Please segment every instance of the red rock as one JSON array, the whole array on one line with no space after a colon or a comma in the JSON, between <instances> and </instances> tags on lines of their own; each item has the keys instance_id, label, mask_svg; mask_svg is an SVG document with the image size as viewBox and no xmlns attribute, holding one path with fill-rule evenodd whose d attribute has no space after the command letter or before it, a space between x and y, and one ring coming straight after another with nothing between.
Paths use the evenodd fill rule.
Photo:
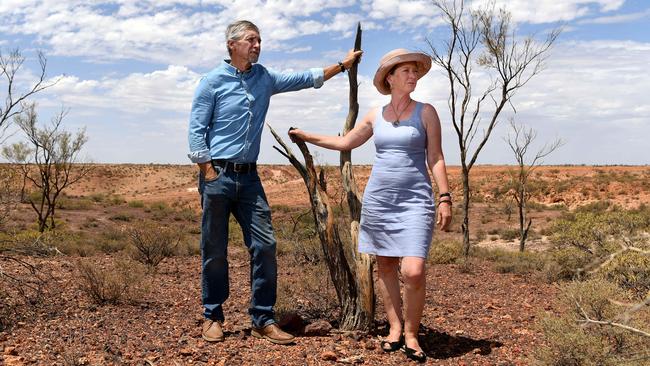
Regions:
<instances>
[{"instance_id":1,"label":"red rock","mask_svg":"<svg viewBox=\"0 0 650 366\"><path fill-rule=\"evenodd\" d=\"M321 359L327 361L336 361L337 359L337 357L335 353L331 351L324 351L320 356Z\"/></svg>"},{"instance_id":2,"label":"red rock","mask_svg":"<svg viewBox=\"0 0 650 366\"><path fill-rule=\"evenodd\" d=\"M328 322L323 320L319 320L306 326L305 329L305 335L310 336L323 336L329 333L332 328L331 324Z\"/></svg>"}]
</instances>

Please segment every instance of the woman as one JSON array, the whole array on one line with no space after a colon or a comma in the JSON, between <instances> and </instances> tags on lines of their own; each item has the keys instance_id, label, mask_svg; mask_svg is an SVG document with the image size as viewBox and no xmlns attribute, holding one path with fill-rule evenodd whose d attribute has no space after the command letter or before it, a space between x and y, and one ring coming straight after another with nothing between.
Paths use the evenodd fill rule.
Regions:
<instances>
[{"instance_id":1,"label":"woman","mask_svg":"<svg viewBox=\"0 0 650 366\"><path fill-rule=\"evenodd\" d=\"M425 299L425 261L432 238L436 209L427 164L441 193L437 213L437 222L441 230L447 230L451 221L451 201L444 158L441 148L441 131L439 119L432 105L413 101L410 96L420 78L427 73L431 66L431 59L425 54L398 49L384 55L374 77L374 84L380 93L391 96L390 103L382 108L373 109L345 136L326 136L313 134L297 129L290 130L291 136L325 148L339 150L350 150L364 144L373 134L376 147L376 155L370 178L364 192L359 238L359 251L375 255L378 267L378 283L390 329L389 334L380 345L385 352L392 352L402 348L409 358L423 363L427 357L419 345L417 336ZM403 313L398 269L404 284Z\"/></svg>"}]
</instances>

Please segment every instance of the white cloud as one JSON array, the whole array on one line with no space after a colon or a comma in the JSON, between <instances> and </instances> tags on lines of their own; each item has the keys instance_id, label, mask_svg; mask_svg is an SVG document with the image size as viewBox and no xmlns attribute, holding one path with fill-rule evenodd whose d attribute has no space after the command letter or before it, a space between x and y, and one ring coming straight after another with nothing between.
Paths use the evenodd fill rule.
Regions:
<instances>
[{"instance_id":1,"label":"white cloud","mask_svg":"<svg viewBox=\"0 0 650 366\"><path fill-rule=\"evenodd\" d=\"M387 23L389 29L399 31L404 31L419 27L430 29L440 24L441 20L437 15L438 13L431 1L419 0L404 1L382 0L363 0L362 9L366 11L371 19Z\"/></svg>"},{"instance_id":2,"label":"white cloud","mask_svg":"<svg viewBox=\"0 0 650 366\"><path fill-rule=\"evenodd\" d=\"M565 0L561 1L553 0L541 0L535 1L521 0L475 0L471 3L474 8L481 7L494 1L497 7L504 7L512 13L513 21L518 22L543 23L574 20L590 14L594 14L598 12L607 12L619 9L624 4L625 0Z\"/></svg>"},{"instance_id":3,"label":"white cloud","mask_svg":"<svg viewBox=\"0 0 650 366\"><path fill-rule=\"evenodd\" d=\"M108 109L138 115L151 113L152 111L167 112L189 111L193 90L200 76L196 73L183 66L170 66L166 69L154 71L150 73L134 73L119 79L104 78L99 80L82 80L75 76L59 76L51 79L60 81L40 95L40 104L47 106L62 103L73 108L101 110Z\"/></svg>"},{"instance_id":4,"label":"white cloud","mask_svg":"<svg viewBox=\"0 0 650 366\"><path fill-rule=\"evenodd\" d=\"M427 32L440 21L431 2L423 0L405 1L365 0L358 6L355 1L288 1L172 0L150 1L114 0L103 5L91 5L81 0L2 0L0 4L0 32L7 36L32 35L36 44L50 48L46 53L107 64L114 60L141 61L137 72L117 67L103 72L100 66L83 64L93 70L92 77L74 69L54 87L40 94L38 101L44 109L57 109L62 103L72 109L68 120L72 126L88 126L90 154L100 161L185 163L187 118L199 71L212 66L225 54L223 31L227 23L237 18L248 18L261 27L265 51L278 50L301 59L274 59L263 53L262 64L281 70L298 70L329 64L345 55L346 47L302 43L305 35L321 35L323 42L352 35L357 21L361 20L364 30L382 30L386 33L371 32L360 75L360 115L388 100L372 87L372 73L382 47L411 46L410 33L397 46L383 40L389 32ZM561 163L649 163L641 136L650 136L650 104L644 99L650 92L650 78L646 65L650 55L650 44L630 41L559 42L552 51L547 68L516 96L517 121L538 129L540 141L562 136L568 144L552 158ZM335 134L340 131L347 111L347 78L338 75L319 90L310 90L274 96L267 119L280 133L295 124L317 132ZM648 12L623 15L607 14L622 7L623 0L597 0L537 1L512 0L507 2L515 21L532 23L579 20L596 24L630 21ZM421 80L414 98L436 105L443 124L443 139L447 161L458 164L457 147L447 108L447 85L444 76L435 68ZM501 123L479 160L485 163L509 162L512 158L500 139L507 131L507 123ZM264 132L261 162L286 162L271 149L272 137ZM369 143L354 153L356 162L371 163L374 152L373 144ZM317 149L323 160L336 163L338 154ZM19 82L26 84L33 75L26 73Z\"/></svg>"},{"instance_id":5,"label":"white cloud","mask_svg":"<svg viewBox=\"0 0 650 366\"><path fill-rule=\"evenodd\" d=\"M650 94L650 77L645 60L650 59L650 44L637 42L585 41L558 43L552 51L545 70L521 90L512 101L517 109L516 121L538 129L540 142L562 137L568 143L546 161L550 163L649 163L647 156L637 153L645 150L645 142L632 136L650 136L649 104L645 96ZM113 116L102 124L120 123L121 133L128 139L137 138L138 134L160 133L166 136L160 138L135 140L149 147L135 157L123 157L122 161L148 161L185 162L187 118L193 93L199 74L183 66L172 66L148 73L135 73L118 79L82 80L73 76L64 77L56 86L43 95L53 108L61 102L71 107L71 116L88 121L88 116L101 116L112 110ZM273 96L267 120L278 132L285 133L289 126L299 126L318 133L335 134L340 133L347 111L347 77L338 75L321 88ZM445 153L449 163L458 164L458 149L447 106L448 86L444 75L435 67L420 81L414 98L435 105L441 118ZM507 133L507 123L500 123L478 162L485 163L502 163L511 161L511 155L500 139ZM373 107L385 104L388 100L386 96L379 95L372 85L372 75L359 75L359 89L360 117ZM267 130L263 136L261 162L285 162L283 158L271 148L274 142ZM371 163L375 152L371 142L354 152L357 163ZM289 60L288 64L276 65L280 69L297 69L317 65L318 60L296 61ZM315 148L323 161L334 163L338 160L337 153ZM105 133L96 121L89 124L89 132L101 137ZM97 147L93 156L106 156L108 147ZM477 86L488 81L486 75L475 69L479 79ZM507 110L500 120L505 121L512 112Z\"/></svg>"},{"instance_id":6,"label":"white cloud","mask_svg":"<svg viewBox=\"0 0 650 366\"><path fill-rule=\"evenodd\" d=\"M579 21L578 24L612 24L633 22L634 21L645 18L650 17L650 9L640 12L625 14L606 16L583 20Z\"/></svg>"},{"instance_id":7,"label":"white cloud","mask_svg":"<svg viewBox=\"0 0 650 366\"><path fill-rule=\"evenodd\" d=\"M89 5L85 1L75 0L61 2L50 0L37 0L4 3L0 7L0 30L6 33L33 35L43 44L51 48L50 55L77 56L97 62L108 60L131 59L152 62L193 66L199 65L206 66L225 55L223 30L228 23L236 19L251 19L262 29L265 49L270 50L287 48L283 41L290 40L308 34L327 32L349 34L362 16L341 12L317 21L303 18L328 10L336 10L354 5L354 1L224 1L142 1L120 0Z\"/></svg>"}]
</instances>

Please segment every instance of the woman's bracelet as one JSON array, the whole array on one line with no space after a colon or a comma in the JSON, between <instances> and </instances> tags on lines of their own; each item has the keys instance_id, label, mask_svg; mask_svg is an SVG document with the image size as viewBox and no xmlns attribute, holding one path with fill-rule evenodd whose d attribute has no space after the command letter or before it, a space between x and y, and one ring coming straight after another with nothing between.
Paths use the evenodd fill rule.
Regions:
<instances>
[{"instance_id":1,"label":"woman's bracelet","mask_svg":"<svg viewBox=\"0 0 650 366\"><path fill-rule=\"evenodd\" d=\"M451 198L451 196L450 192L444 192L446 193L441 193L439 196L439 198L447 197Z\"/></svg>"},{"instance_id":2,"label":"woman's bracelet","mask_svg":"<svg viewBox=\"0 0 650 366\"><path fill-rule=\"evenodd\" d=\"M440 201L439 201L437 206L439 206L443 203L447 203L451 206L453 205L451 200L442 200Z\"/></svg>"}]
</instances>

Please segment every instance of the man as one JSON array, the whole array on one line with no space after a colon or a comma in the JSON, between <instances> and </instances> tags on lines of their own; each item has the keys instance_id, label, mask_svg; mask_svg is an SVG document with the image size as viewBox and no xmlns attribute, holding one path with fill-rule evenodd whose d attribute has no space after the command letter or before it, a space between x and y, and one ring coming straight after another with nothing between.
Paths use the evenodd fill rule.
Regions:
<instances>
[{"instance_id":1,"label":"man","mask_svg":"<svg viewBox=\"0 0 650 366\"><path fill-rule=\"evenodd\" d=\"M251 257L251 304L249 310L253 324L252 335L279 344L292 343L294 337L283 331L275 322L273 309L276 299L277 277L276 246L268 203L256 169L262 131L271 96L278 93L303 89L309 87L319 88L324 82L336 74L350 68L360 55L362 51L350 51L341 62L324 68L295 73L275 73L256 63L261 52L261 40L258 28L249 21L237 21L227 26L226 39L230 60L225 60L200 81L193 100L189 125L190 160L200 167L199 189L203 208L201 245L202 257L202 298L205 320L201 331L204 340L216 342L225 340L221 325L224 320L223 305L229 293L227 253L229 217L232 213L242 228L244 240Z\"/></svg>"}]
</instances>

